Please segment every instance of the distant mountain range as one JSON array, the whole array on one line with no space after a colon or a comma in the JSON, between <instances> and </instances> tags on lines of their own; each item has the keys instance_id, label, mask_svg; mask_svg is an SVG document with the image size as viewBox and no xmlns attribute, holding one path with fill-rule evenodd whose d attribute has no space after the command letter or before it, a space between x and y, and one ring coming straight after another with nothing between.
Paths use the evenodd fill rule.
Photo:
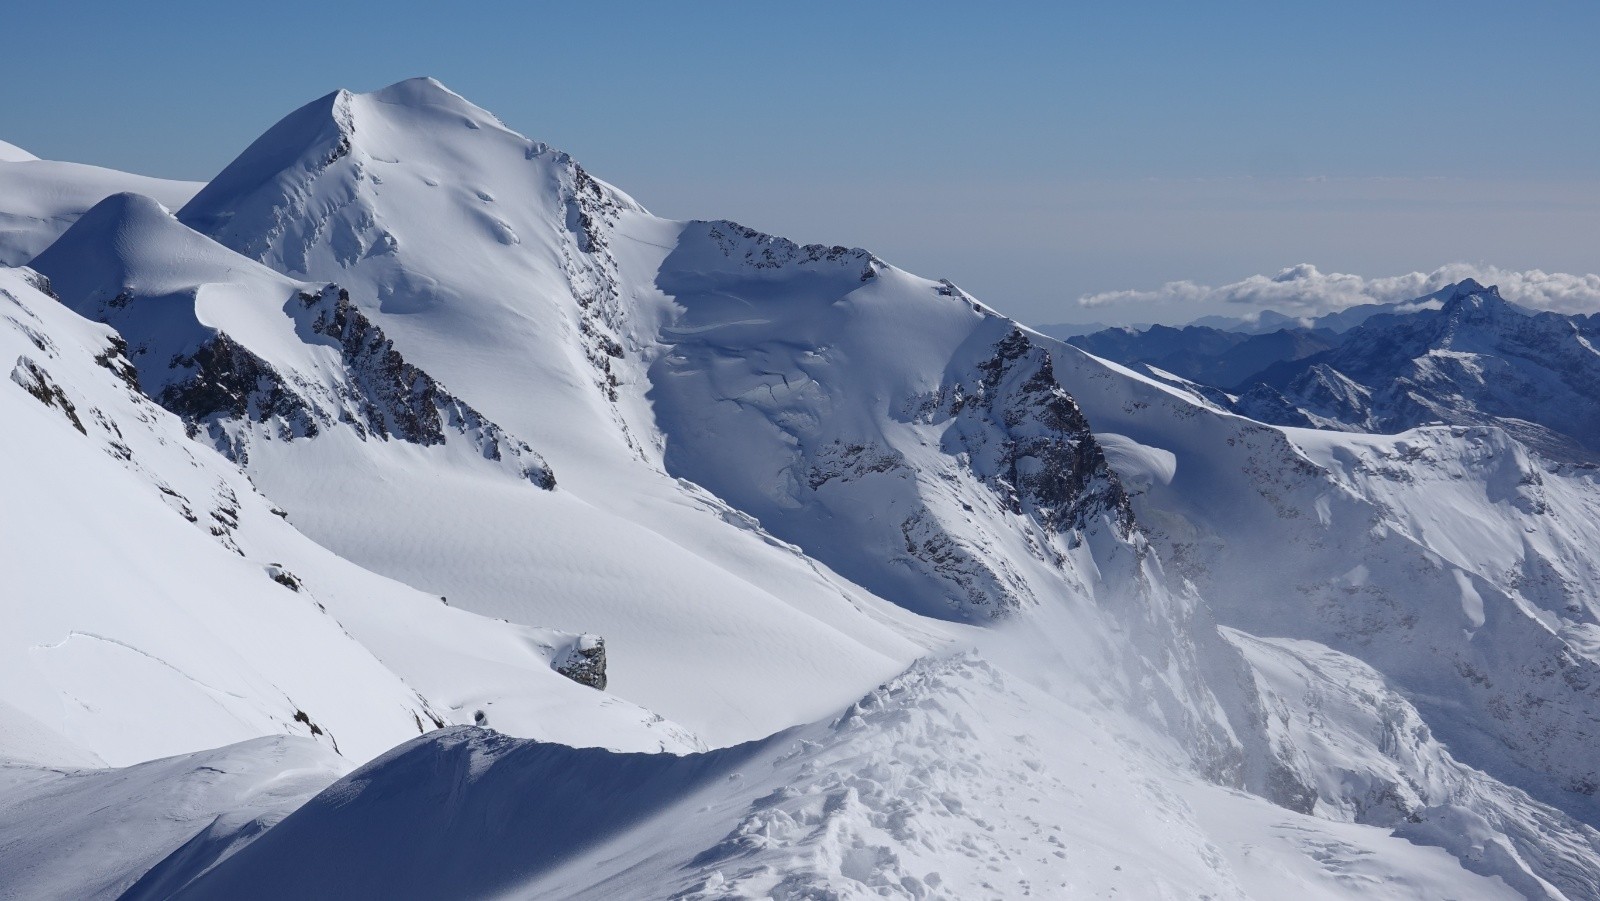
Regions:
<instances>
[{"instance_id":1,"label":"distant mountain range","mask_svg":"<svg viewBox=\"0 0 1600 901\"><path fill-rule=\"evenodd\" d=\"M1558 459L1588 459L1600 452L1600 354L1595 349L1600 317L1531 311L1504 300L1497 290L1469 279L1408 303L1357 307L1270 332L1247 333L1197 324L1179 328L1113 329L1067 338L1068 342L1109 360L1197 383L1219 404L1263 423L1361 432L1395 433L1427 424L1498 425Z\"/></svg>"}]
</instances>

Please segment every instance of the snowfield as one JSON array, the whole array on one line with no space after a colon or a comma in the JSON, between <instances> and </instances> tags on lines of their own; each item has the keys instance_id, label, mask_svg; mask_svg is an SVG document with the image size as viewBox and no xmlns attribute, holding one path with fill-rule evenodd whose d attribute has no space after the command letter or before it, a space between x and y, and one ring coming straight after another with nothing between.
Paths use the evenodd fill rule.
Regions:
<instances>
[{"instance_id":1,"label":"snowfield","mask_svg":"<svg viewBox=\"0 0 1600 901\"><path fill-rule=\"evenodd\" d=\"M122 192L137 192L174 208L183 204L203 186L198 183L165 180L130 174L83 164L42 160L13 145L0 141L0 197L6 198L0 205L0 266L21 266L47 247L79 217L105 197Z\"/></svg>"},{"instance_id":2,"label":"snowfield","mask_svg":"<svg viewBox=\"0 0 1600 901\"><path fill-rule=\"evenodd\" d=\"M0 614L0 898L1507 898L1600 899L1600 604L1600 490L1591 464L1567 444L1450 406L1464 420L1385 435L1244 418L1240 398L1169 372L1139 373L1025 329L954 285L909 274L863 249L797 244L726 221L671 222L428 78L366 94L338 91L290 113L205 186L178 186L44 162L0 144L0 224L0 335L4 594ZM1367 319L1447 315L1453 299Z\"/></svg>"}]
</instances>

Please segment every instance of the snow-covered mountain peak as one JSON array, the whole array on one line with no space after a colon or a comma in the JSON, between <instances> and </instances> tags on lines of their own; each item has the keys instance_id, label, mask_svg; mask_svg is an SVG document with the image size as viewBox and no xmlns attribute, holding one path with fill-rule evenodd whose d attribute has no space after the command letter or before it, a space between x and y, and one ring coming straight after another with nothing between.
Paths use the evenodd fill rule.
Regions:
<instances>
[{"instance_id":1,"label":"snow-covered mountain peak","mask_svg":"<svg viewBox=\"0 0 1600 901\"><path fill-rule=\"evenodd\" d=\"M916 277L857 247L797 243L724 220L666 221L437 82L426 78L319 98L279 121L174 217L171 200L106 191L26 241L61 235L35 262L61 292L26 270L0 271L0 348L16 361L0 395L9 426L0 507L30 530L1 569L25 594L1 622L0 727L0 875L36 856L63 886L109 829L62 786L166 786L132 812L171 823L165 800L200 773L191 822L257 775L208 761L278 754L264 745L97 776L7 771L2 760L124 762L286 730L363 759L415 732L461 724L385 756L278 825L216 821L198 836L181 824L100 872L131 897L294 895L275 879L382 892L368 863L385 860L393 894L465 895L515 887L554 897L976 896L981 894L1272 897L1393 889L1396 897L1592 897L1600 887L1600 835L1495 780L1500 777L1594 823L1599 571L1587 549L1600 521L1593 465L1551 463L1525 446L1533 417L1552 430L1600 388L1587 322L1511 309L1495 290L1469 280L1408 305L1372 305L1313 322L1263 312L1254 337L1195 327L1145 333L1169 352L1143 376L1030 332L948 282ZM1460 420L1391 437L1266 426L1239 414L1330 428ZM1256 365L1182 372L1170 362L1225 354ZM18 842L24 818L68 823L49 838ZM317 787L309 780L262 810L279 816ZM56 164L0 164L0 215L7 213L7 172ZM186 439L203 435L239 467ZM1282 362L1283 379L1246 380Z\"/></svg>"},{"instance_id":2,"label":"snow-covered mountain peak","mask_svg":"<svg viewBox=\"0 0 1600 901\"><path fill-rule=\"evenodd\" d=\"M424 223L468 219L469 233L512 246L521 243L521 222L497 205L497 197L524 202L545 195L558 208L562 185L570 195L579 170L568 155L509 130L494 116L430 78L412 78L368 94L339 90L302 107L275 124L231 163L180 211L180 219L224 244L289 273L306 274L317 267L313 252L320 241L328 239L334 260L346 267L370 255L391 253L407 238L430 243L446 230L417 231ZM639 206L613 187L596 184L610 203L627 209Z\"/></svg>"},{"instance_id":3,"label":"snow-covered mountain peak","mask_svg":"<svg viewBox=\"0 0 1600 901\"><path fill-rule=\"evenodd\" d=\"M370 102L386 104L416 111L429 110L437 114L456 115L473 124L467 127L490 125L505 129L499 119L448 88L437 79L430 76L419 76L402 80L379 90L363 94L342 90L338 94L349 104L358 105Z\"/></svg>"},{"instance_id":4,"label":"snow-covered mountain peak","mask_svg":"<svg viewBox=\"0 0 1600 901\"><path fill-rule=\"evenodd\" d=\"M1468 279L1438 293L1450 292L1445 298L1441 309L1447 318L1458 318L1469 317L1481 319L1506 315L1525 317L1536 315L1534 311L1525 308L1504 299L1499 292L1498 286L1484 286L1474 280Z\"/></svg>"}]
</instances>

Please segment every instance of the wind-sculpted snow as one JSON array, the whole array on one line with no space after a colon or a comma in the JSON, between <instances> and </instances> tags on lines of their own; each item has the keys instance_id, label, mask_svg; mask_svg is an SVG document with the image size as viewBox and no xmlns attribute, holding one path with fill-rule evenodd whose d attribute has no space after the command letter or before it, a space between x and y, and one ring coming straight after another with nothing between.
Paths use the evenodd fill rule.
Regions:
<instances>
[{"instance_id":1,"label":"wind-sculpted snow","mask_svg":"<svg viewBox=\"0 0 1600 901\"><path fill-rule=\"evenodd\" d=\"M352 769L351 763L309 737L275 736L116 769L74 768L0 764L0 899L70 899L162 898L179 885L163 886L162 871L172 868L195 872L243 846Z\"/></svg>"},{"instance_id":2,"label":"wind-sculpted snow","mask_svg":"<svg viewBox=\"0 0 1600 901\"><path fill-rule=\"evenodd\" d=\"M1440 850L1414 846L1378 827L1326 823L1168 772L1159 751L1097 713L1078 709L1012 678L974 655L921 662L834 717L735 748L681 757L572 750L462 728L416 740L341 780L241 851L196 878L175 896L184 899L376 894L386 897L521 897L679 899L1074 897L1284 897L1254 867L1290 848L1314 863L1298 888L1309 897L1512 897L1493 876L1538 884L1505 856L1486 856L1472 873ZM1235 833L1218 845L1203 830L1218 808L1227 809Z\"/></svg>"},{"instance_id":3,"label":"wind-sculpted snow","mask_svg":"<svg viewBox=\"0 0 1600 901\"><path fill-rule=\"evenodd\" d=\"M990 624L1011 615L1086 634L1074 671L1139 697L1139 706L1185 740L1197 768L1226 782L1237 773L1239 750L1201 674L1204 645L1217 639L1207 615L1186 592L1168 592L1134 525L1126 496L1073 400L1055 381L1050 354L1024 333L950 285L916 278L858 251L793 245L723 223L689 223L672 253L656 259L657 287L674 301L658 328L661 343L649 373L667 470L703 485L781 538L885 598L924 615Z\"/></svg>"},{"instance_id":4,"label":"wind-sculpted snow","mask_svg":"<svg viewBox=\"0 0 1600 901\"><path fill-rule=\"evenodd\" d=\"M109 198L89 212L35 262L69 306L85 316L113 325L132 344L131 355L144 390L235 460L248 461L252 441L311 439L328 429L349 427L362 439L393 439L426 446L462 441L482 455L546 489L555 486L552 471L525 442L512 438L403 357L384 333L360 312L343 288L302 286L235 254L182 226L151 199L122 193Z\"/></svg>"},{"instance_id":5,"label":"wind-sculpted snow","mask_svg":"<svg viewBox=\"0 0 1600 901\"><path fill-rule=\"evenodd\" d=\"M296 279L339 283L353 304L405 357L548 459L564 490L543 496L510 492L454 462L423 465L338 442L257 442L247 464L252 476L316 538L358 562L449 597L452 604L498 617L602 634L608 643L608 689L687 723L716 743L752 738L834 707L944 638L920 625L890 624L882 603L761 530L744 525L727 504L662 472L643 359L655 300L637 295L650 281L622 277L619 261L656 236L618 231L623 219L654 221L624 195L583 171L569 156L507 130L496 119L430 80L414 80L369 95L337 94L293 114L239 157L179 214L181 219Z\"/></svg>"},{"instance_id":6,"label":"wind-sculpted snow","mask_svg":"<svg viewBox=\"0 0 1600 901\"><path fill-rule=\"evenodd\" d=\"M650 377L669 471L694 479L758 518L767 528L880 594L932 615L994 617L1037 602L1040 586L1030 584L1014 555L1068 571L1067 551L1100 527L1126 537L1132 514L1081 415L1049 374L1050 358L1007 322L966 299L893 269L863 251L796 245L728 223L692 223L660 266L656 285L682 309L659 329L666 348L651 365Z\"/></svg>"},{"instance_id":7,"label":"wind-sculpted snow","mask_svg":"<svg viewBox=\"0 0 1600 901\"><path fill-rule=\"evenodd\" d=\"M316 892L401 897L519 895L572 898L802 898L1022 896L1117 888L1133 897L1196 889L1237 896L1214 851L1194 832L1184 804L1167 788L1139 777L1121 759L1135 748L1083 748L1082 758L1054 756L1025 728L1035 696L1015 693L999 672L972 657L922 664L865 697L836 719L710 754L679 757L582 752L460 729L408 745L349 776L232 859L196 880L179 898L281 897ZM1140 833L1154 856L1128 848L1116 838ZM430 788L443 782L454 787L441 798ZM1073 808L1093 810L1099 829ZM380 851L390 866L372 868Z\"/></svg>"}]
</instances>

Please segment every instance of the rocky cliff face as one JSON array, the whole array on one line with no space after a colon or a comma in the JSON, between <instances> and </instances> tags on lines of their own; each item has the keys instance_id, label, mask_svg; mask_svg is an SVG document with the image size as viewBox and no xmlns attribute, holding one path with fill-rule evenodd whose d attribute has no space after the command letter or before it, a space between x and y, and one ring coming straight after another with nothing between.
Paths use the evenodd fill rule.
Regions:
<instances>
[{"instance_id":1,"label":"rocky cliff face","mask_svg":"<svg viewBox=\"0 0 1600 901\"><path fill-rule=\"evenodd\" d=\"M941 616L991 618L1033 606L1046 591L1039 580L1078 572L1068 554L1098 529L1125 541L1135 529L1130 505L1076 404L1055 380L1050 354L1007 320L992 314L952 285L913 279L861 249L796 244L727 222L691 223L656 275L656 284L682 308L659 329L666 350L652 362L649 378L666 439L666 466L705 485L759 519L765 527L866 584ZM916 329L882 316L892 304L921 321ZM712 429L690 424L710 410ZM945 604L926 605L930 591ZM1037 564L1055 576L1031 574Z\"/></svg>"},{"instance_id":2,"label":"rocky cliff face","mask_svg":"<svg viewBox=\"0 0 1600 901\"><path fill-rule=\"evenodd\" d=\"M1125 493L1076 402L1056 381L1050 353L1032 343L1022 331L1016 328L994 346L994 355L976 366L975 377L950 388L947 408L941 411L953 424L947 435L947 449L966 456L972 469L1014 514L1031 516L1051 532L1062 534L1091 527L1096 518L1104 514L1124 538L1134 529L1133 511Z\"/></svg>"},{"instance_id":3,"label":"rocky cliff face","mask_svg":"<svg viewBox=\"0 0 1600 901\"><path fill-rule=\"evenodd\" d=\"M555 487L551 468L525 442L512 437L403 356L385 333L352 302L348 291L334 284L316 289L267 270L179 224L154 201L134 195L116 195L93 208L38 260L41 270L52 277L64 303L86 317L118 328L142 389L239 463L247 462L254 440L287 441L315 438L331 429L349 429L361 440L393 440L429 447L456 441L544 489Z\"/></svg>"},{"instance_id":4,"label":"rocky cliff face","mask_svg":"<svg viewBox=\"0 0 1600 901\"><path fill-rule=\"evenodd\" d=\"M510 436L468 404L447 391L436 380L407 361L395 348L393 342L352 302L348 291L331 285L316 293L302 292L296 295L304 314L311 316L309 323L297 316L298 326L337 342L348 378L347 411L352 406L358 413L343 418L362 434L426 445L443 444L453 436L462 436L490 460L508 462L540 488L554 489L556 477L541 457L525 442Z\"/></svg>"}]
</instances>

